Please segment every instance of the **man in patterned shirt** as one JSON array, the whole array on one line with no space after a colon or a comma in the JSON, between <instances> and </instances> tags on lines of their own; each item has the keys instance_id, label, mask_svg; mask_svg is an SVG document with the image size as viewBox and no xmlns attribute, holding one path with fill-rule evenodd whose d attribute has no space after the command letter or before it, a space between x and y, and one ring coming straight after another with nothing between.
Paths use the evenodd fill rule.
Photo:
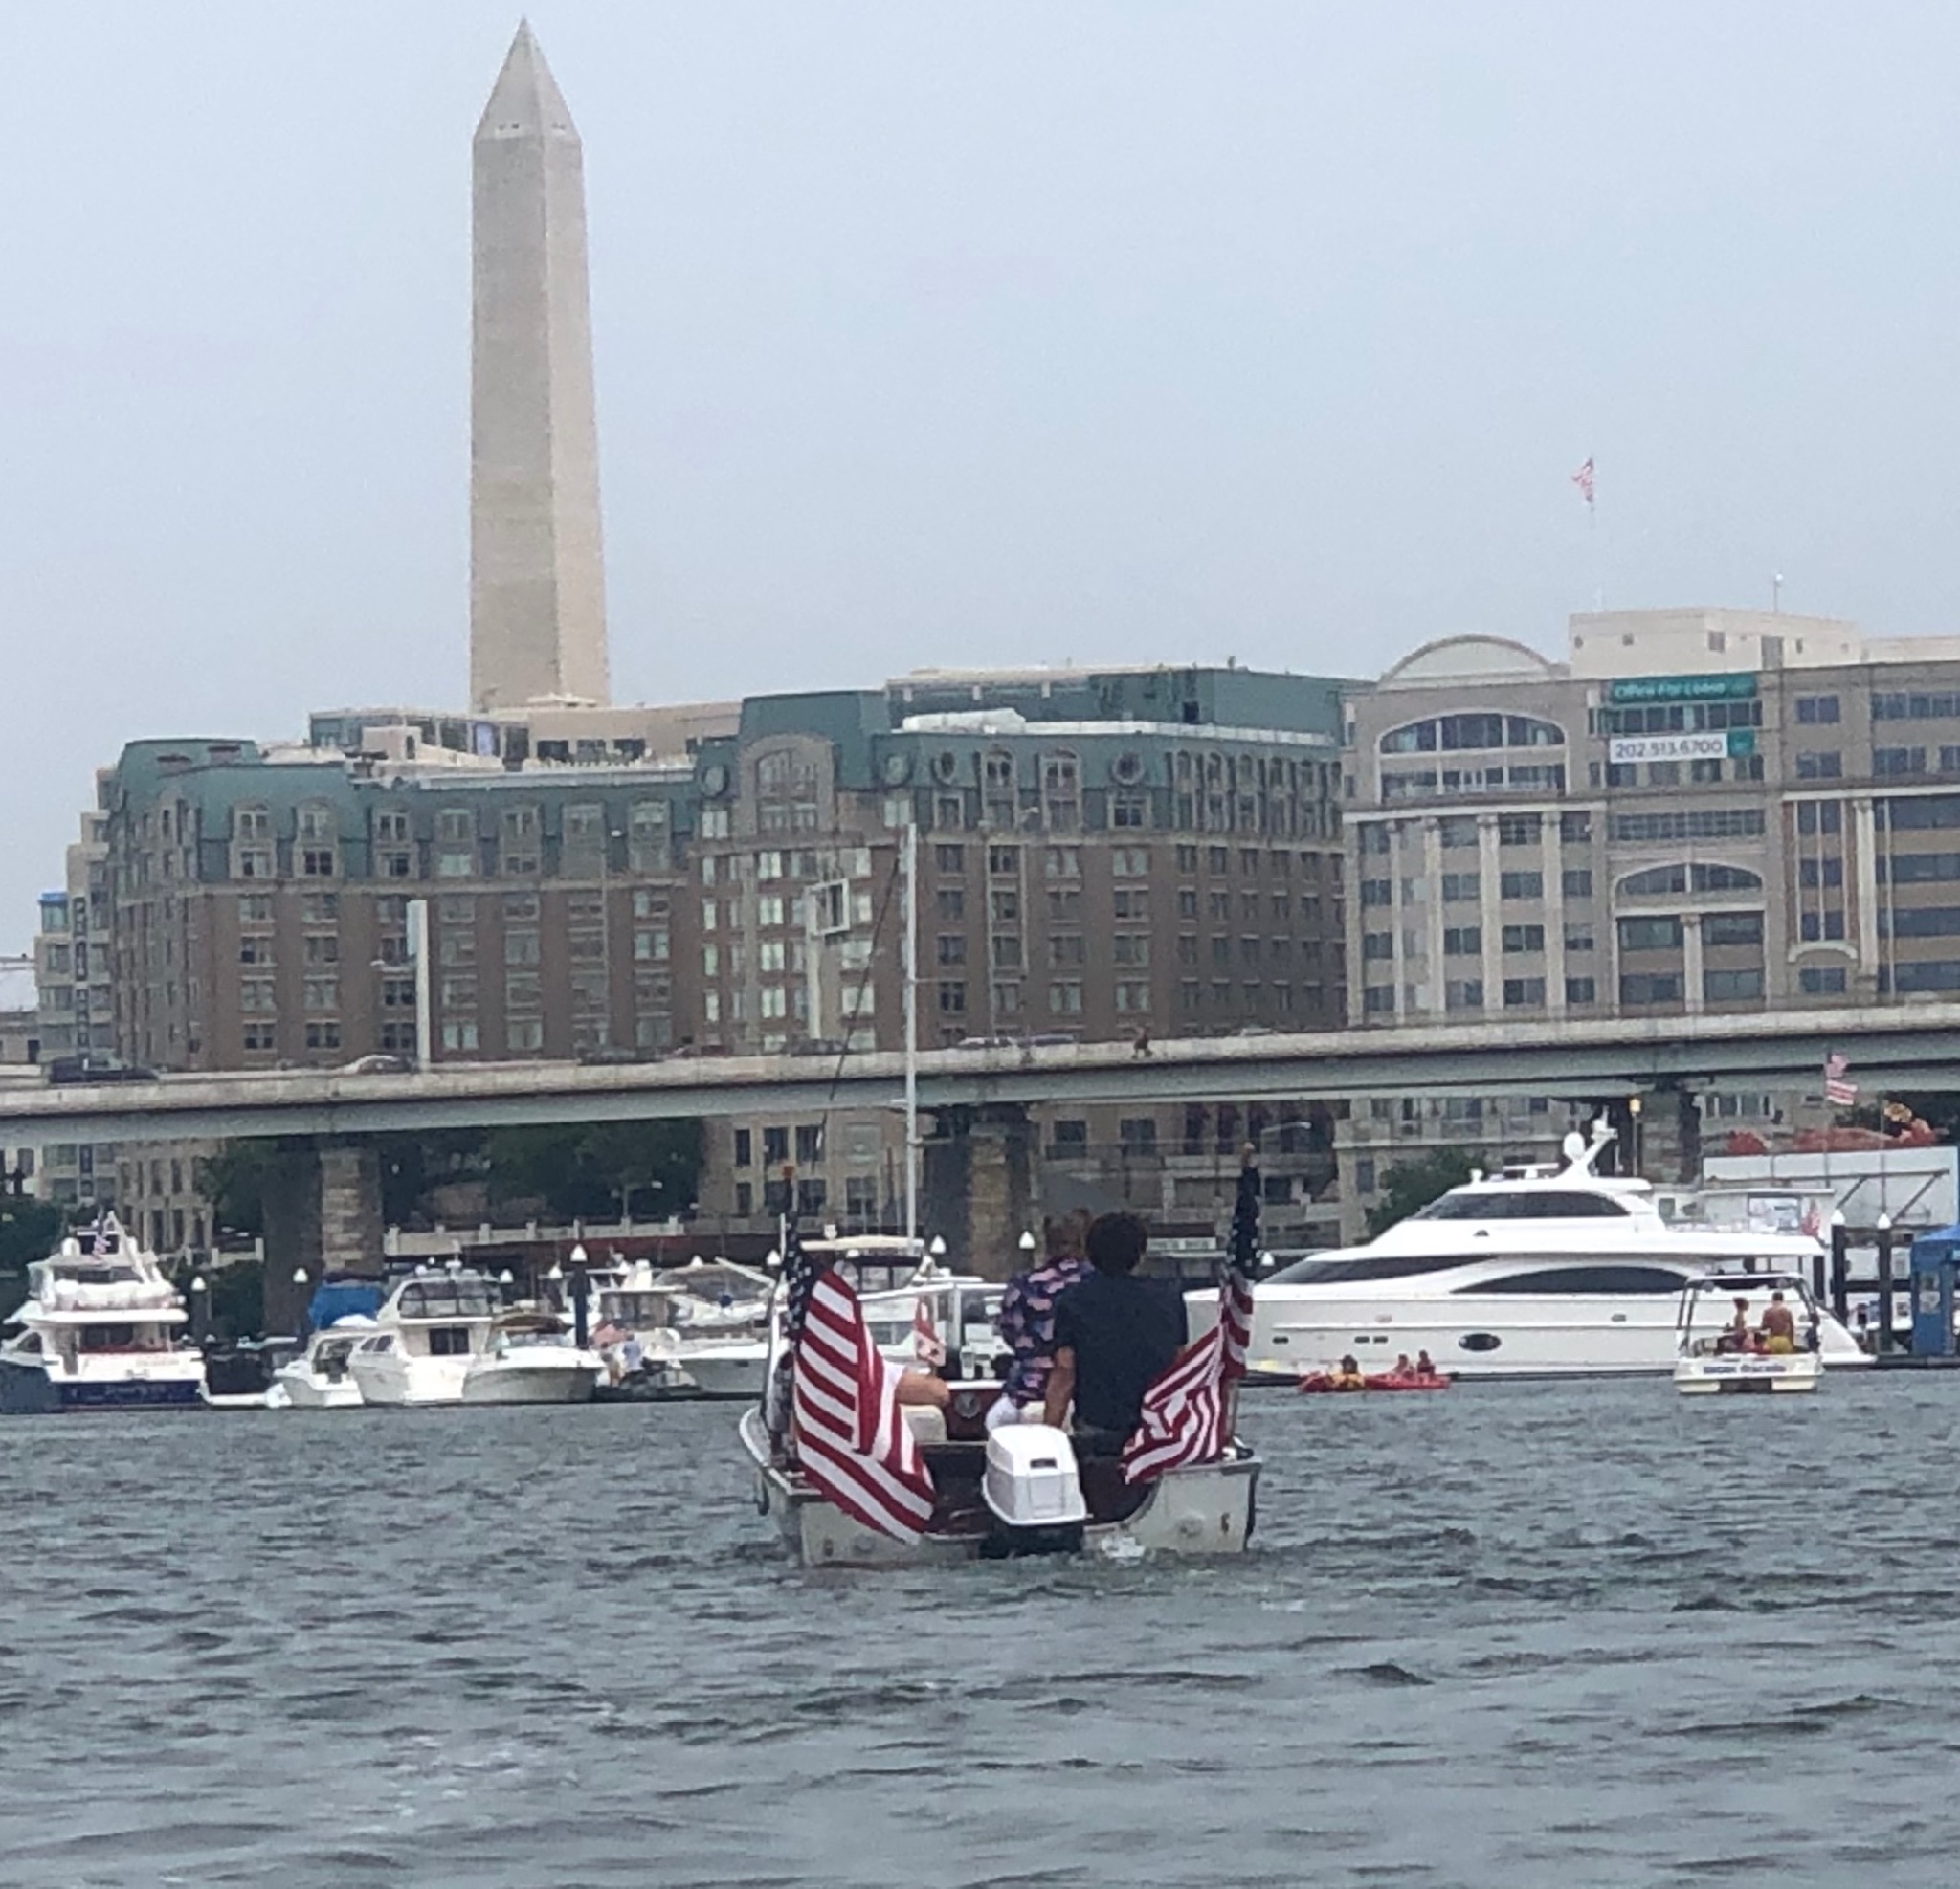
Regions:
<instances>
[{"instance_id":1,"label":"man in patterned shirt","mask_svg":"<svg viewBox=\"0 0 1960 1889\"><path fill-rule=\"evenodd\" d=\"M1053 1365L1056 1304L1063 1293L1088 1275L1090 1270L1082 1250L1089 1215L1078 1211L1048 1221L1044 1230L1046 1256L1042 1263L1013 1276L1005 1289L996 1321L997 1333L1013 1357L1000 1397L988 1413L989 1430L1005 1423L1040 1420L1048 1376Z\"/></svg>"}]
</instances>

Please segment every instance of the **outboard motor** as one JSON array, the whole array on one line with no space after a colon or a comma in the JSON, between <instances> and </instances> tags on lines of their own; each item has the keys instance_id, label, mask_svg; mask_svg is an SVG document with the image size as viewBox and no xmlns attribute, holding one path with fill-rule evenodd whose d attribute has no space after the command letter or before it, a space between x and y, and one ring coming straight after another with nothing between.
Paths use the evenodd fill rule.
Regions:
<instances>
[{"instance_id":1,"label":"outboard motor","mask_svg":"<svg viewBox=\"0 0 1960 1889\"><path fill-rule=\"evenodd\" d=\"M983 1496L992 1522L989 1552L998 1555L1079 1551L1088 1515L1073 1444L1066 1432L1043 1424L1013 1423L998 1427L988 1434Z\"/></svg>"}]
</instances>

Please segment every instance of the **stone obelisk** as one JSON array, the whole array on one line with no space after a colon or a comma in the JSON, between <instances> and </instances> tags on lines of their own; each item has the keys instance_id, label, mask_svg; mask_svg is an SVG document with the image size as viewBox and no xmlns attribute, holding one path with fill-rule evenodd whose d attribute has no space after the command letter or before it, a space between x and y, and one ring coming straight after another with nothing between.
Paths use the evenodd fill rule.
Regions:
<instances>
[{"instance_id":1,"label":"stone obelisk","mask_svg":"<svg viewBox=\"0 0 1960 1889\"><path fill-rule=\"evenodd\" d=\"M550 696L606 702L609 689L582 151L577 130L527 22L520 26L474 139L471 549L471 700L477 709L507 709Z\"/></svg>"}]
</instances>

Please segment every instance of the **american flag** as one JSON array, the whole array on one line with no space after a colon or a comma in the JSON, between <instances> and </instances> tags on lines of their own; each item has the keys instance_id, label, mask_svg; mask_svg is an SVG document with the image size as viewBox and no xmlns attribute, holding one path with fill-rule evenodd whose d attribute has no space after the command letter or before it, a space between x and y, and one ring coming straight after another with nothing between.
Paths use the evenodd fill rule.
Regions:
<instances>
[{"instance_id":1,"label":"american flag","mask_svg":"<svg viewBox=\"0 0 1960 1889\"><path fill-rule=\"evenodd\" d=\"M1841 1108L1853 1106L1857 1099L1858 1086L1847 1079L1848 1064L1842 1054L1833 1052L1828 1056L1824 1069L1824 1099L1829 1105Z\"/></svg>"},{"instance_id":2,"label":"american flag","mask_svg":"<svg viewBox=\"0 0 1960 1889\"><path fill-rule=\"evenodd\" d=\"M1235 1209L1228 1267L1220 1287L1218 1317L1214 1326L1187 1348L1145 1391L1139 1426L1122 1454L1125 1481L1136 1484L1186 1464L1215 1460L1230 1442L1230 1387L1245 1375L1254 1307L1248 1273L1255 1260L1259 1213L1259 1175L1249 1159L1241 1170Z\"/></svg>"},{"instance_id":3,"label":"american flag","mask_svg":"<svg viewBox=\"0 0 1960 1889\"><path fill-rule=\"evenodd\" d=\"M904 1542L915 1542L933 1515L934 1485L897 1399L902 1369L885 1359L872 1342L856 1291L832 1269L818 1272L803 1295L792 1349L795 1455L806 1477L830 1501L865 1525Z\"/></svg>"},{"instance_id":4,"label":"american flag","mask_svg":"<svg viewBox=\"0 0 1960 1889\"><path fill-rule=\"evenodd\" d=\"M804 1328L810 1294L822 1269L804 1250L792 1216L785 1221L782 1265L783 1308L779 1327L780 1346L766 1391L765 1415L769 1435L780 1444L787 1433L791 1404L791 1376L797 1342Z\"/></svg>"},{"instance_id":5,"label":"american flag","mask_svg":"<svg viewBox=\"0 0 1960 1889\"><path fill-rule=\"evenodd\" d=\"M1590 456L1571 476L1572 481L1578 488L1584 500L1589 507L1593 506L1595 499L1595 481L1593 457Z\"/></svg>"}]
</instances>

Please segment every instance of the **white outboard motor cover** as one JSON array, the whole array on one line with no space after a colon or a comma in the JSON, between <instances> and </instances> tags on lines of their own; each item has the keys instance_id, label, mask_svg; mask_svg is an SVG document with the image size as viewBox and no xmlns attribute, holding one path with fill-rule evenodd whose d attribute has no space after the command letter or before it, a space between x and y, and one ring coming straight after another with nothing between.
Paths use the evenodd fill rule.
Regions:
<instances>
[{"instance_id":1,"label":"white outboard motor cover","mask_svg":"<svg viewBox=\"0 0 1960 1889\"><path fill-rule=\"evenodd\" d=\"M984 1494L989 1510L1006 1526L1036 1528L1064 1526L1084 1522L1087 1518L1073 1444L1065 1432L1043 1424L1002 1424L988 1435Z\"/></svg>"}]
</instances>

